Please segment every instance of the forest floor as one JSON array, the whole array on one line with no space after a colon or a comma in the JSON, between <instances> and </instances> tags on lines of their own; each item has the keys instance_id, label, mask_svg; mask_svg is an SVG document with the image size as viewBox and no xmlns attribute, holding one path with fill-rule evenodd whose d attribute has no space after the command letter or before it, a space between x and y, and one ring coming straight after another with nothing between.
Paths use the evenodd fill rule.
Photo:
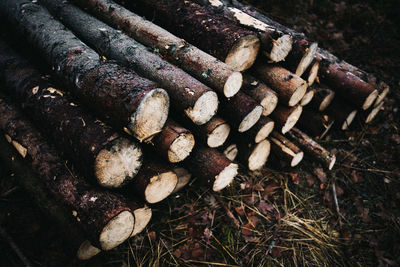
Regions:
<instances>
[{"instance_id":1,"label":"forest floor","mask_svg":"<svg viewBox=\"0 0 400 267\"><path fill-rule=\"evenodd\" d=\"M233 185L218 194L192 183L185 189L160 204L153 206L153 219L144 232L116 249L99 255L87 262L79 262L73 259L57 229L39 213L25 193L16 186L15 179L0 162L0 224L16 242L27 258L39 266L153 266L179 265L184 266L400 266L400 91L400 16L395 12L398 5L395 0L363 1L294 0L282 1L253 1L251 3L262 9L271 17L281 23L302 32L339 57L381 78L391 86L391 92L376 120L367 127L357 120L348 132L332 131L320 142L327 148L336 153L338 160L332 171L325 171L319 164L308 157L296 168L285 167L279 170L268 166L259 172L249 174L242 170ZM21 266L20 261L5 240L0 236L0 266Z\"/></svg>"}]
</instances>

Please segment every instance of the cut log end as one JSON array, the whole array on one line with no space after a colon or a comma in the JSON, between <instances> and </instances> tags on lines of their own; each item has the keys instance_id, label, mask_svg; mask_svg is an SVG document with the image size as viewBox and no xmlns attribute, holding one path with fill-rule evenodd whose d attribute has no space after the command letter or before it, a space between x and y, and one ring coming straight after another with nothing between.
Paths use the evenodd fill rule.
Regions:
<instances>
[{"instance_id":1,"label":"cut log end","mask_svg":"<svg viewBox=\"0 0 400 267\"><path fill-rule=\"evenodd\" d=\"M173 194L179 191L183 188L190 182L192 175L184 168L182 168L178 167L173 170L177 176L178 178L178 182L175 188L172 193Z\"/></svg>"},{"instance_id":2,"label":"cut log end","mask_svg":"<svg viewBox=\"0 0 400 267\"><path fill-rule=\"evenodd\" d=\"M99 239L102 250L109 250L119 245L129 238L133 230L134 226L134 222L135 220L133 214L129 211L123 211L109 221L102 231Z\"/></svg>"},{"instance_id":3,"label":"cut log end","mask_svg":"<svg viewBox=\"0 0 400 267\"><path fill-rule=\"evenodd\" d=\"M343 123L341 127L342 130L347 130L353 121L357 113L357 110L352 110L354 111L350 112L346 119Z\"/></svg>"},{"instance_id":4,"label":"cut log end","mask_svg":"<svg viewBox=\"0 0 400 267\"><path fill-rule=\"evenodd\" d=\"M234 163L230 163L221 173L220 171L219 175L215 177L215 181L213 185L213 191L217 192L220 191L229 185L233 180L237 174L238 172L238 165Z\"/></svg>"},{"instance_id":5,"label":"cut log end","mask_svg":"<svg viewBox=\"0 0 400 267\"><path fill-rule=\"evenodd\" d=\"M381 86L384 86L384 88L380 93L376 99L374 106L375 107L377 107L386 97L390 90L390 87L388 85L385 84Z\"/></svg>"},{"instance_id":6,"label":"cut log end","mask_svg":"<svg viewBox=\"0 0 400 267\"><path fill-rule=\"evenodd\" d=\"M223 152L223 153L229 160L234 161L236 158L238 154L238 148L236 144L232 144L228 146Z\"/></svg>"},{"instance_id":7,"label":"cut log end","mask_svg":"<svg viewBox=\"0 0 400 267\"><path fill-rule=\"evenodd\" d=\"M284 60L291 50L292 48L293 41L291 36L287 34L285 34L279 38L275 41L274 42L273 47L271 51L268 56L272 62L279 62Z\"/></svg>"},{"instance_id":8,"label":"cut log end","mask_svg":"<svg viewBox=\"0 0 400 267\"><path fill-rule=\"evenodd\" d=\"M250 171L253 171L261 169L264 166L268 159L268 157L270 153L270 142L267 140L263 140L263 141L257 144L251 153L248 160L248 167Z\"/></svg>"},{"instance_id":9,"label":"cut log end","mask_svg":"<svg viewBox=\"0 0 400 267\"><path fill-rule=\"evenodd\" d=\"M224 88L224 95L229 98L230 97L234 96L240 89L242 85L243 81L243 77L241 73L239 72L233 72L228 78L225 83Z\"/></svg>"},{"instance_id":10,"label":"cut log end","mask_svg":"<svg viewBox=\"0 0 400 267\"><path fill-rule=\"evenodd\" d=\"M302 106L298 105L295 109L288 117L283 127L282 128L281 132L284 134L290 130L292 128L293 128L299 119L302 113Z\"/></svg>"},{"instance_id":11,"label":"cut log end","mask_svg":"<svg viewBox=\"0 0 400 267\"><path fill-rule=\"evenodd\" d=\"M367 124L372 122L375 118L381 109L382 105L383 107L384 102L381 102L378 106L372 109L372 110L368 115L365 121L366 124L367 122Z\"/></svg>"},{"instance_id":12,"label":"cut log end","mask_svg":"<svg viewBox=\"0 0 400 267\"><path fill-rule=\"evenodd\" d=\"M290 98L288 105L290 106L294 106L300 102L306 93L307 92L308 84L305 82L300 85L300 86L296 88L294 92Z\"/></svg>"},{"instance_id":13,"label":"cut log end","mask_svg":"<svg viewBox=\"0 0 400 267\"><path fill-rule=\"evenodd\" d=\"M189 156L195 144L195 140L193 134L189 133L184 133L179 135L173 142L169 148L168 153L168 160L172 163L176 163L182 161Z\"/></svg>"},{"instance_id":14,"label":"cut log end","mask_svg":"<svg viewBox=\"0 0 400 267\"><path fill-rule=\"evenodd\" d=\"M318 48L318 44L316 43L312 43L304 54L297 67L295 74L299 76L303 76L302 75L314 59L316 53Z\"/></svg>"},{"instance_id":15,"label":"cut log end","mask_svg":"<svg viewBox=\"0 0 400 267\"><path fill-rule=\"evenodd\" d=\"M150 178L150 182L146 188L145 191L145 198L147 202L153 204L161 201L170 195L173 191L178 181L177 175L173 172L171 171L167 171L169 172L164 172Z\"/></svg>"},{"instance_id":16,"label":"cut log end","mask_svg":"<svg viewBox=\"0 0 400 267\"><path fill-rule=\"evenodd\" d=\"M218 97L216 93L212 91L208 91L201 96L199 97L194 106L185 110L186 115L196 124L199 125L205 124L207 122L216 114L218 107Z\"/></svg>"},{"instance_id":17,"label":"cut log end","mask_svg":"<svg viewBox=\"0 0 400 267\"><path fill-rule=\"evenodd\" d=\"M90 242L90 241L87 240L83 242L78 249L77 253L76 255L79 260L88 260L95 256L96 255L101 252L101 250L93 246Z\"/></svg>"},{"instance_id":18,"label":"cut log end","mask_svg":"<svg viewBox=\"0 0 400 267\"><path fill-rule=\"evenodd\" d=\"M320 105L319 107L319 111L323 111L330 105L333 100L335 96L335 92L330 90L329 94L322 100Z\"/></svg>"},{"instance_id":19,"label":"cut log end","mask_svg":"<svg viewBox=\"0 0 400 267\"><path fill-rule=\"evenodd\" d=\"M239 126L238 131L240 132L244 132L248 130L257 123L261 116L263 111L263 107L259 105L260 106L257 106L243 119Z\"/></svg>"},{"instance_id":20,"label":"cut log end","mask_svg":"<svg viewBox=\"0 0 400 267\"><path fill-rule=\"evenodd\" d=\"M139 170L142 164L142 151L139 146L125 138L118 138L111 143L109 147L101 150L98 154L95 161L95 174L99 184L108 188L117 188L128 182L130 180L132 180Z\"/></svg>"},{"instance_id":21,"label":"cut log end","mask_svg":"<svg viewBox=\"0 0 400 267\"><path fill-rule=\"evenodd\" d=\"M150 92L144 96L137 110L132 114L130 123L128 126L129 129L138 140L142 142L144 140L148 139L154 135L160 132L166 121L168 116L169 110L169 97L166 91L162 89L155 89Z\"/></svg>"},{"instance_id":22,"label":"cut log end","mask_svg":"<svg viewBox=\"0 0 400 267\"><path fill-rule=\"evenodd\" d=\"M144 207L136 209L134 211L135 220L133 232L132 231L131 237L132 237L138 234L143 231L150 221L152 216L152 211L150 207L144 206Z\"/></svg>"},{"instance_id":23,"label":"cut log end","mask_svg":"<svg viewBox=\"0 0 400 267\"><path fill-rule=\"evenodd\" d=\"M216 127L208 136L207 140L207 144L208 146L213 148L218 147L224 144L230 133L230 126L226 123L225 123Z\"/></svg>"},{"instance_id":24,"label":"cut log end","mask_svg":"<svg viewBox=\"0 0 400 267\"><path fill-rule=\"evenodd\" d=\"M328 165L328 169L331 170L332 170L332 169L336 162L336 156L334 155L332 155L330 159L330 161Z\"/></svg>"},{"instance_id":25,"label":"cut log end","mask_svg":"<svg viewBox=\"0 0 400 267\"><path fill-rule=\"evenodd\" d=\"M264 125L257 133L255 137L255 143L259 143L268 137L274 128L275 123L273 122L275 121L270 121Z\"/></svg>"},{"instance_id":26,"label":"cut log end","mask_svg":"<svg viewBox=\"0 0 400 267\"><path fill-rule=\"evenodd\" d=\"M363 104L362 108L364 109L362 110L365 110L372 106L372 105L376 100L379 94L378 90L374 90L366 99Z\"/></svg>"},{"instance_id":27,"label":"cut log end","mask_svg":"<svg viewBox=\"0 0 400 267\"><path fill-rule=\"evenodd\" d=\"M260 103L263 108L263 112L262 114L263 116L267 116L271 114L275 109L278 103L278 99L277 95L273 94L268 94L270 95L266 95L261 101L261 103Z\"/></svg>"},{"instance_id":28,"label":"cut log end","mask_svg":"<svg viewBox=\"0 0 400 267\"><path fill-rule=\"evenodd\" d=\"M309 104L313 98L315 93L315 91L313 90L309 90L303 97L300 102L301 107L302 106L305 106Z\"/></svg>"},{"instance_id":29,"label":"cut log end","mask_svg":"<svg viewBox=\"0 0 400 267\"><path fill-rule=\"evenodd\" d=\"M309 74L307 78L307 82L309 86L313 85L318 75L319 67L319 62L315 62L312 66L310 70Z\"/></svg>"},{"instance_id":30,"label":"cut log end","mask_svg":"<svg viewBox=\"0 0 400 267\"><path fill-rule=\"evenodd\" d=\"M302 160L304 156L304 151L303 153L302 151L298 153L294 155L294 156L291 162L291 167L294 167L298 165Z\"/></svg>"},{"instance_id":31,"label":"cut log end","mask_svg":"<svg viewBox=\"0 0 400 267\"><path fill-rule=\"evenodd\" d=\"M254 35L249 35L240 39L233 47L229 52L225 60L225 63L232 67L235 71L243 71L249 69L253 64L257 56L260 45L260 40Z\"/></svg>"}]
</instances>

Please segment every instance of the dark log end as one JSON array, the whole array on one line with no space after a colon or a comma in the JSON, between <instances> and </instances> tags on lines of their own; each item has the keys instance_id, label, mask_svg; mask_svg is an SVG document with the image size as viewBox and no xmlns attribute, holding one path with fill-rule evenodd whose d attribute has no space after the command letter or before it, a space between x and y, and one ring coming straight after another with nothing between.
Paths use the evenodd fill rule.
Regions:
<instances>
[{"instance_id":1,"label":"dark log end","mask_svg":"<svg viewBox=\"0 0 400 267\"><path fill-rule=\"evenodd\" d=\"M195 140L193 135L189 132L187 133L181 133L172 143L169 148L168 153L168 159L171 163L175 163L183 161L184 159L188 157L193 148L195 144Z\"/></svg>"},{"instance_id":2,"label":"dark log end","mask_svg":"<svg viewBox=\"0 0 400 267\"><path fill-rule=\"evenodd\" d=\"M268 157L270 153L270 143L268 140L264 140L257 144L256 144L250 155L248 159L248 167L250 171L253 171L261 169L264 166L268 159Z\"/></svg>"},{"instance_id":3,"label":"dark log end","mask_svg":"<svg viewBox=\"0 0 400 267\"><path fill-rule=\"evenodd\" d=\"M102 230L100 234L99 240L102 250L109 250L117 246L129 238L133 230L134 226L135 219L133 214L129 211L124 211L112 218Z\"/></svg>"},{"instance_id":4,"label":"dark log end","mask_svg":"<svg viewBox=\"0 0 400 267\"><path fill-rule=\"evenodd\" d=\"M149 183L146 188L144 193L146 201L151 204L159 202L163 200L171 194L175 188L178 181L177 175L171 171L166 171L158 174L150 178Z\"/></svg>"},{"instance_id":5,"label":"dark log end","mask_svg":"<svg viewBox=\"0 0 400 267\"><path fill-rule=\"evenodd\" d=\"M243 81L243 77L241 73L239 72L233 72L227 79L224 85L224 95L229 98L230 97L234 96L240 89L242 86Z\"/></svg>"},{"instance_id":6,"label":"dark log end","mask_svg":"<svg viewBox=\"0 0 400 267\"><path fill-rule=\"evenodd\" d=\"M278 62L283 61L292 49L293 40L292 39L291 35L287 34L284 34L276 40L273 41L273 46L271 52L267 55L272 62Z\"/></svg>"},{"instance_id":7,"label":"dark log end","mask_svg":"<svg viewBox=\"0 0 400 267\"><path fill-rule=\"evenodd\" d=\"M195 124L200 125L204 124L210 120L216 113L218 108L218 97L216 93L212 91L208 91L201 96L199 97L194 106L189 108L185 110L185 113Z\"/></svg>"},{"instance_id":8,"label":"dark log end","mask_svg":"<svg viewBox=\"0 0 400 267\"><path fill-rule=\"evenodd\" d=\"M225 123L218 125L212 132L208 134L207 140L207 144L208 146L213 148L218 147L224 144L230 133L230 128L229 124Z\"/></svg>"},{"instance_id":9,"label":"dark log end","mask_svg":"<svg viewBox=\"0 0 400 267\"><path fill-rule=\"evenodd\" d=\"M235 70L239 71L243 71L249 69L253 64L258 54L258 51L260 47L260 40L254 35L248 35L244 37L239 39L231 49L225 59L225 63L232 67Z\"/></svg>"}]
</instances>

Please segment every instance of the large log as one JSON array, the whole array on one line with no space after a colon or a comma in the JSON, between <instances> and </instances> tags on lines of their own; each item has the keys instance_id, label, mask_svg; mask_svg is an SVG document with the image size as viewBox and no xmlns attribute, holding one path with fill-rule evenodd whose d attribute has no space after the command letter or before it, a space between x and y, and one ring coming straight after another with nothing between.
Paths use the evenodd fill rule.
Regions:
<instances>
[{"instance_id":1,"label":"large log","mask_svg":"<svg viewBox=\"0 0 400 267\"><path fill-rule=\"evenodd\" d=\"M271 116L279 130L284 134L290 130L291 128L295 126L297 122L301 117L303 109L301 105L298 105L293 107L289 107L281 105L278 105L276 109L271 115Z\"/></svg>"},{"instance_id":2,"label":"large log","mask_svg":"<svg viewBox=\"0 0 400 267\"><path fill-rule=\"evenodd\" d=\"M251 97L259 103L263 108L263 116L267 116L271 114L277 106L278 102L278 97L277 93L265 84L248 74L243 74L243 85L242 90Z\"/></svg>"},{"instance_id":3,"label":"large log","mask_svg":"<svg viewBox=\"0 0 400 267\"><path fill-rule=\"evenodd\" d=\"M306 134L300 130L294 127L288 132L288 136L298 144L304 151L312 156L321 162L328 170L332 169L336 161L336 156L332 154Z\"/></svg>"},{"instance_id":4,"label":"large log","mask_svg":"<svg viewBox=\"0 0 400 267\"><path fill-rule=\"evenodd\" d=\"M176 0L165 0L161 1L151 0L142 0L134 3L126 1L124 2L128 5L137 12L148 17L156 23L191 43L194 44L204 51L223 61L237 71L242 71L251 67L257 56L260 45L260 41L254 32L240 27L231 21L214 13L207 8L199 5L190 1Z\"/></svg>"},{"instance_id":5,"label":"large log","mask_svg":"<svg viewBox=\"0 0 400 267\"><path fill-rule=\"evenodd\" d=\"M298 128L302 129L308 134L317 139L322 139L328 132L331 128L335 121L334 118L325 114L319 113L310 108L304 108L302 115L298 121Z\"/></svg>"},{"instance_id":6,"label":"large log","mask_svg":"<svg viewBox=\"0 0 400 267\"><path fill-rule=\"evenodd\" d=\"M280 159L290 162L290 166L293 167L297 166L302 160L304 155L304 152L300 150L297 146L285 137L274 130L269 138L271 141L271 149L274 155L275 155Z\"/></svg>"},{"instance_id":7,"label":"large log","mask_svg":"<svg viewBox=\"0 0 400 267\"><path fill-rule=\"evenodd\" d=\"M1 99L0 102L0 128L5 132L7 139L16 149L22 157L26 159L34 170L41 178L49 191L57 200L68 208L68 212L75 217L78 222L83 228L87 236L93 245L107 251L117 246L123 242L131 235L134 225L134 217L127 203L123 201L120 197L110 192L100 191L89 187L81 178L74 174L62 159L58 155L56 151L47 144L37 130L22 115L18 110Z\"/></svg>"},{"instance_id":8,"label":"large log","mask_svg":"<svg viewBox=\"0 0 400 267\"><path fill-rule=\"evenodd\" d=\"M237 93L241 87L242 83L242 74L233 70L226 64L160 27L153 23L119 5L111 0L76 0L74 1L87 8L96 15L114 27L121 29L137 41L147 46L157 50L164 59L176 65L227 97L231 97Z\"/></svg>"},{"instance_id":9,"label":"large log","mask_svg":"<svg viewBox=\"0 0 400 267\"><path fill-rule=\"evenodd\" d=\"M198 147L194 149L191 155L185 163L186 168L196 177L200 179L204 183L210 185L215 192L221 191L223 189L231 183L237 174L238 169L238 165L234 163L227 158L222 153L215 149L211 148L202 147Z\"/></svg>"},{"instance_id":10,"label":"large log","mask_svg":"<svg viewBox=\"0 0 400 267\"><path fill-rule=\"evenodd\" d=\"M171 99L171 103L175 110L184 113L196 124L204 124L214 116L218 107L218 97L214 91L191 76L179 68L165 61L159 56L149 51L146 47L132 39L128 36L98 20L76 7L62 0L43 0L42 3L78 36L91 45L104 56L114 59L124 65L131 67L143 76L155 81L166 89Z\"/></svg>"},{"instance_id":11,"label":"large log","mask_svg":"<svg viewBox=\"0 0 400 267\"><path fill-rule=\"evenodd\" d=\"M220 14L226 18L245 28L246 28L256 31L261 42L261 49L264 55L268 57L269 61L274 62L278 62L283 61L292 49L292 37L288 34L286 34L267 24L257 19L234 7L226 5L221 1L217 0L195 0L195 2L206 6L212 9L215 13Z\"/></svg>"},{"instance_id":12,"label":"large log","mask_svg":"<svg viewBox=\"0 0 400 267\"><path fill-rule=\"evenodd\" d=\"M284 104L290 106L294 106L300 102L306 92L308 86L306 82L298 76L287 70L279 66L270 65L268 64L258 63L253 68L255 73L257 74L256 77L260 79L272 88L278 93L279 103Z\"/></svg>"},{"instance_id":13,"label":"large log","mask_svg":"<svg viewBox=\"0 0 400 267\"><path fill-rule=\"evenodd\" d=\"M0 13L3 18L7 18L9 22L15 25L30 43L40 51L44 58L53 68L58 76L69 83L75 94L98 114L103 115L110 123L119 128L126 127L128 131L140 140L146 139L159 132L167 119L169 106L169 99L165 90L158 88L157 84L141 77L132 71L111 63L103 63L98 54L79 40L59 22L54 19L45 9L37 4L27 0L20 0L14 1L6 0L0 2Z\"/></svg>"},{"instance_id":14,"label":"large log","mask_svg":"<svg viewBox=\"0 0 400 267\"><path fill-rule=\"evenodd\" d=\"M323 111L328 107L333 100L335 96L335 92L330 89L326 86L322 84L318 84L320 85L315 85L312 87L315 91L314 96L310 104L314 109L322 112Z\"/></svg>"},{"instance_id":15,"label":"large log","mask_svg":"<svg viewBox=\"0 0 400 267\"><path fill-rule=\"evenodd\" d=\"M83 108L75 104L60 90L56 89L34 66L17 54L4 42L0 39L0 69L4 70L0 74L0 80L4 86L0 89L12 95L35 122L57 145L61 151L65 151L68 156L82 171L86 177L95 177L98 183L102 186L111 188L120 187L132 180L137 173L141 165L142 151L138 144L120 136L101 122L86 113Z\"/></svg>"}]
</instances>

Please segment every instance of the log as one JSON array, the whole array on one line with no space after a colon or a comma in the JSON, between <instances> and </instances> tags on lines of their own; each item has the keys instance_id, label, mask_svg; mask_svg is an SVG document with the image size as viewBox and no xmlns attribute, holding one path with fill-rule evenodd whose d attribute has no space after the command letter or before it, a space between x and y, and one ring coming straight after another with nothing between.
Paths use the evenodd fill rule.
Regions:
<instances>
[{"instance_id":1,"label":"log","mask_svg":"<svg viewBox=\"0 0 400 267\"><path fill-rule=\"evenodd\" d=\"M98 20L76 7L62 0L43 0L42 3L54 14L59 18L75 33L86 42L96 48L102 55L115 60L124 65L132 68L141 75L155 81L163 87L168 93L171 99L171 103L175 110L184 113L196 124L204 124L214 116L218 108L218 97L214 91L191 76L179 68L165 61L159 56L151 52L144 46L132 39L128 36Z\"/></svg>"},{"instance_id":2,"label":"log","mask_svg":"<svg viewBox=\"0 0 400 267\"><path fill-rule=\"evenodd\" d=\"M178 178L178 182L175 188L172 193L173 194L178 192L186 186L190 182L192 178L192 174L186 169L180 166L178 166L173 169L173 170L175 174L176 174Z\"/></svg>"},{"instance_id":3,"label":"log","mask_svg":"<svg viewBox=\"0 0 400 267\"><path fill-rule=\"evenodd\" d=\"M336 97L324 112L326 114L331 117L335 118L335 122L333 126L342 130L347 130L353 121L357 113L357 109L347 103L342 99Z\"/></svg>"},{"instance_id":4,"label":"log","mask_svg":"<svg viewBox=\"0 0 400 267\"><path fill-rule=\"evenodd\" d=\"M131 198L127 201L129 206L133 212L135 219L134 228L130 236L131 237L133 237L142 232L149 223L152 217L152 212L151 208L141 201L137 199L130 197Z\"/></svg>"},{"instance_id":5,"label":"log","mask_svg":"<svg viewBox=\"0 0 400 267\"><path fill-rule=\"evenodd\" d=\"M298 121L298 128L300 128L308 134L318 140L322 139L328 132L331 128L335 121L334 118L325 114L318 113L311 108L305 108L302 115Z\"/></svg>"},{"instance_id":6,"label":"log","mask_svg":"<svg viewBox=\"0 0 400 267\"><path fill-rule=\"evenodd\" d=\"M160 131L168 116L169 100L167 93L155 83L141 77L134 72L112 63L103 63L98 54L79 40L59 22L54 19L45 9L37 4L27 0L20 0L14 1L9 0L0 2L0 13L3 18L7 18L10 23L17 25L19 30L33 46L39 50L48 64L52 66L59 78L69 83L75 95L97 114L101 115L111 124L118 128L126 127L129 132L141 141L147 139Z\"/></svg>"},{"instance_id":7,"label":"log","mask_svg":"<svg viewBox=\"0 0 400 267\"><path fill-rule=\"evenodd\" d=\"M241 87L242 83L242 76L240 72L235 71L226 64L160 27L153 23L119 5L113 1L109 0L92 0L88 1L78 0L74 0L80 5L87 8L98 17L105 21L112 26L122 30L139 42L149 47L155 48L164 59L174 64L217 91L227 97L231 97L237 93Z\"/></svg>"},{"instance_id":8,"label":"log","mask_svg":"<svg viewBox=\"0 0 400 267\"><path fill-rule=\"evenodd\" d=\"M300 78L300 77L281 67L272 65L264 64L259 63L254 66L254 72L256 73L256 77L260 79L268 85L278 93L279 97L279 103L287 105L292 107L299 103L303 97L306 92L307 88L307 82Z\"/></svg>"},{"instance_id":9,"label":"log","mask_svg":"<svg viewBox=\"0 0 400 267\"><path fill-rule=\"evenodd\" d=\"M314 109L322 112L323 111L328 107L333 100L335 96L335 92L325 85L321 84L317 85L315 85L312 87L315 92L314 96L310 104Z\"/></svg>"},{"instance_id":10,"label":"log","mask_svg":"<svg viewBox=\"0 0 400 267\"><path fill-rule=\"evenodd\" d=\"M222 190L230 184L238 173L238 165L234 163L224 156L225 155L213 148L198 147L194 149L191 155L185 163L186 168L196 177L200 179L200 181L207 184L211 186L213 191L217 192Z\"/></svg>"},{"instance_id":11,"label":"log","mask_svg":"<svg viewBox=\"0 0 400 267\"><path fill-rule=\"evenodd\" d=\"M138 144L120 136L101 122L86 113L83 108L75 104L65 96L65 92L52 85L34 66L17 54L4 42L0 39L0 68L4 71L0 72L0 79L4 86L0 88L13 96L16 100L48 137L49 136L61 151L65 151L69 158L72 159L86 177L94 177L101 186L112 188L120 187L132 180L137 173L141 165L142 151Z\"/></svg>"},{"instance_id":12,"label":"log","mask_svg":"<svg viewBox=\"0 0 400 267\"><path fill-rule=\"evenodd\" d=\"M293 127L288 133L288 136L298 144L304 151L312 156L322 163L328 170L332 169L336 161L336 155L332 154L306 134L297 128Z\"/></svg>"},{"instance_id":13,"label":"log","mask_svg":"<svg viewBox=\"0 0 400 267\"><path fill-rule=\"evenodd\" d=\"M264 108L260 105L253 99L247 95L239 91L235 96L230 99L221 99L221 105L220 112L237 131L241 133L246 131L255 125L260 118Z\"/></svg>"},{"instance_id":14,"label":"log","mask_svg":"<svg viewBox=\"0 0 400 267\"><path fill-rule=\"evenodd\" d=\"M0 128L5 132L7 139L16 149L22 157L26 159L34 170L41 178L46 186L47 190L62 204L66 206L68 211L83 228L88 238L93 245L104 250L109 250L117 246L123 242L129 237L133 230L134 224L134 217L127 203L123 201L120 197L110 192L102 191L91 188L79 177L70 171L71 170L59 156L55 150L47 144L32 124L27 121L18 110L1 99L0 102Z\"/></svg>"},{"instance_id":15,"label":"log","mask_svg":"<svg viewBox=\"0 0 400 267\"><path fill-rule=\"evenodd\" d=\"M214 116L210 121L203 125L195 127L194 131L197 136L208 146L212 148L218 147L224 144L227 139L229 135L231 130L229 124L222 118L218 116Z\"/></svg>"},{"instance_id":16,"label":"log","mask_svg":"<svg viewBox=\"0 0 400 267\"><path fill-rule=\"evenodd\" d=\"M257 56L260 45L260 41L254 32L243 28L223 17L216 14L204 7L190 1L174 0L163 0L163 1L149 0L135 1L135 3L124 1L128 6L140 14L145 16L164 28L184 39L190 43L194 44L204 51L223 61L237 71L243 71L251 67Z\"/></svg>"},{"instance_id":17,"label":"log","mask_svg":"<svg viewBox=\"0 0 400 267\"><path fill-rule=\"evenodd\" d=\"M274 130L269 138L271 142L271 147L272 151L278 158L282 160L289 161L291 167L295 167L296 166L300 163L303 158L304 154L304 152L300 150L297 146L285 137Z\"/></svg>"},{"instance_id":18,"label":"log","mask_svg":"<svg viewBox=\"0 0 400 267\"><path fill-rule=\"evenodd\" d=\"M385 102L380 102L378 106L374 107L372 107L368 110L361 112L358 113L361 121L367 124L371 123L382 109L383 106Z\"/></svg>"},{"instance_id":19,"label":"log","mask_svg":"<svg viewBox=\"0 0 400 267\"><path fill-rule=\"evenodd\" d=\"M263 116L268 116L273 112L276 107L278 103L278 97L277 93L265 84L248 74L244 74L243 79L243 85L242 90L250 96L260 104L263 108Z\"/></svg>"},{"instance_id":20,"label":"log","mask_svg":"<svg viewBox=\"0 0 400 267\"><path fill-rule=\"evenodd\" d=\"M147 153L147 158L145 153L143 164L137 175L135 180L127 189L128 195L133 194L130 192L135 192L143 199L148 203L152 204L157 203L163 200L168 197L172 193L176 186L178 182L177 175L173 172L171 167L166 164L161 160L150 153Z\"/></svg>"},{"instance_id":21,"label":"log","mask_svg":"<svg viewBox=\"0 0 400 267\"><path fill-rule=\"evenodd\" d=\"M278 128L275 129L279 129L282 134L284 134L289 131L292 127L294 127L301 116L302 115L302 111L303 109L301 105L298 105L293 107L289 107L281 105L278 105L274 112L271 115L271 116L275 123Z\"/></svg>"},{"instance_id":22,"label":"log","mask_svg":"<svg viewBox=\"0 0 400 267\"><path fill-rule=\"evenodd\" d=\"M215 13L220 14L226 18L234 22L241 27L250 29L256 32L261 42L261 50L265 56L267 56L269 61L274 62L279 62L284 60L292 48L292 37L257 19L234 7L229 6L218 0L196 0L195 2L212 9Z\"/></svg>"},{"instance_id":23,"label":"log","mask_svg":"<svg viewBox=\"0 0 400 267\"><path fill-rule=\"evenodd\" d=\"M314 90L310 88L309 88L301 100L299 104L302 106L305 106L309 104L312 100L314 98L315 90Z\"/></svg>"},{"instance_id":24,"label":"log","mask_svg":"<svg viewBox=\"0 0 400 267\"><path fill-rule=\"evenodd\" d=\"M229 160L233 161L237 158L238 152L238 147L236 143L228 142L230 143L228 143L219 149L219 151L225 155Z\"/></svg>"},{"instance_id":25,"label":"log","mask_svg":"<svg viewBox=\"0 0 400 267\"><path fill-rule=\"evenodd\" d=\"M241 134L239 134L239 139L246 140L252 143L259 143L267 138L274 128L275 124L273 120L268 117L262 116L258 122L251 128L247 131Z\"/></svg>"},{"instance_id":26,"label":"log","mask_svg":"<svg viewBox=\"0 0 400 267\"><path fill-rule=\"evenodd\" d=\"M172 163L176 163L182 161L187 157L188 157L193 148L195 144L195 139L192 133L187 129L180 125L174 121L169 119L166 123L161 133L155 136L152 141L157 152L162 156Z\"/></svg>"},{"instance_id":27,"label":"log","mask_svg":"<svg viewBox=\"0 0 400 267\"><path fill-rule=\"evenodd\" d=\"M270 152L270 142L265 139L260 142L256 144L242 141L238 141L238 153L239 159L250 171L254 171L259 170L264 166L268 159Z\"/></svg>"},{"instance_id":28,"label":"log","mask_svg":"<svg viewBox=\"0 0 400 267\"><path fill-rule=\"evenodd\" d=\"M315 59L311 65L311 67L307 69L304 75L307 79L306 80L308 84L309 87L313 85L315 81L319 82L318 76L319 68L319 64L321 64L317 61Z\"/></svg>"},{"instance_id":29,"label":"log","mask_svg":"<svg viewBox=\"0 0 400 267\"><path fill-rule=\"evenodd\" d=\"M78 259L83 260L87 260L98 254L101 250L93 246L85 237L85 235L81 228L77 225L76 220L72 220L71 216L67 214L65 208L56 202L49 194L44 183L40 179L22 158L12 146L7 142L2 133L0 140L0 161L4 162L16 178L17 183L26 191L39 209L51 222L56 224L63 235L64 240L66 240L70 249L76 253ZM67 234L64 229L69 229Z\"/></svg>"}]
</instances>

